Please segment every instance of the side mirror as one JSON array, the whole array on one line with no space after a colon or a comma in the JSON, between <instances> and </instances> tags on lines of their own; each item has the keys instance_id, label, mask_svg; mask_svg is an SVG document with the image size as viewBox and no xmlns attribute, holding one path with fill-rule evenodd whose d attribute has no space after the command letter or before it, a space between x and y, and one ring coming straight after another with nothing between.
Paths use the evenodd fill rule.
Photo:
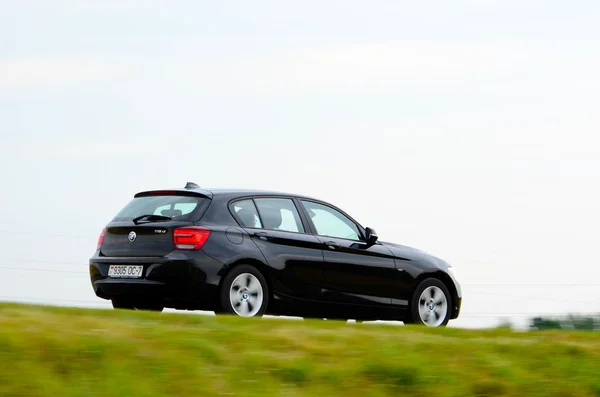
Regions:
<instances>
[{"instance_id":1,"label":"side mirror","mask_svg":"<svg viewBox=\"0 0 600 397\"><path fill-rule=\"evenodd\" d=\"M367 244L371 246L372 245L373 245L377 242L378 238L378 236L375 230L369 227L367 227L365 231L366 235Z\"/></svg>"}]
</instances>

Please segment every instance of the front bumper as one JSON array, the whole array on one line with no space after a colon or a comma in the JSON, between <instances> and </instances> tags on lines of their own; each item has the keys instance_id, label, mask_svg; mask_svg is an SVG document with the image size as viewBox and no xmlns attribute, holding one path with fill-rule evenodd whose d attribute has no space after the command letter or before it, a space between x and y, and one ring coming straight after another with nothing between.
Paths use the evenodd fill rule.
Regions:
<instances>
[{"instance_id":1,"label":"front bumper","mask_svg":"<svg viewBox=\"0 0 600 397\"><path fill-rule=\"evenodd\" d=\"M447 270L447 273L451 279L454 285L456 292L456 296L454 297L455 303L451 315L450 319L454 319L458 318L461 309L462 301L462 289L460 284L457 279L454 271Z\"/></svg>"},{"instance_id":2,"label":"front bumper","mask_svg":"<svg viewBox=\"0 0 600 397\"><path fill-rule=\"evenodd\" d=\"M451 314L450 319L454 319L458 318L460 313L462 302L462 298L459 297L455 303Z\"/></svg>"}]
</instances>

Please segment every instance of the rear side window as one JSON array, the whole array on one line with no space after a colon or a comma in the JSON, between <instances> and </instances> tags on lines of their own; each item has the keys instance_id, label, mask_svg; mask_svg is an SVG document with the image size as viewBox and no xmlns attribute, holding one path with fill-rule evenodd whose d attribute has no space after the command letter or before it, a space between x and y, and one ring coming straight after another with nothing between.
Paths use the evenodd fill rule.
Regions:
<instances>
[{"instance_id":1,"label":"rear side window","mask_svg":"<svg viewBox=\"0 0 600 397\"><path fill-rule=\"evenodd\" d=\"M256 208L252 199L244 200L238 201L233 204L233 208L241 225L241 226L251 228L263 228Z\"/></svg>"},{"instance_id":2,"label":"rear side window","mask_svg":"<svg viewBox=\"0 0 600 397\"><path fill-rule=\"evenodd\" d=\"M202 197L168 195L162 196L146 196L134 198L117 214L113 221L122 221L129 220L144 215L158 215L167 216L179 221L198 221L210 203L210 199Z\"/></svg>"},{"instance_id":3,"label":"rear side window","mask_svg":"<svg viewBox=\"0 0 600 397\"><path fill-rule=\"evenodd\" d=\"M294 202L290 199L266 198L254 199L265 229L279 230L293 232L298 232L303 233L304 229L298 212Z\"/></svg>"}]
</instances>

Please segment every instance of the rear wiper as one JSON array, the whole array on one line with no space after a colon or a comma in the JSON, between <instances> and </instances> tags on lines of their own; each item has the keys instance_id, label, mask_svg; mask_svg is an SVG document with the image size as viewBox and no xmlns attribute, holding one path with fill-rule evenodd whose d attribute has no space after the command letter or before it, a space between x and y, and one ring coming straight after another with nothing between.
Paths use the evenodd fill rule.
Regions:
<instances>
[{"instance_id":1,"label":"rear wiper","mask_svg":"<svg viewBox=\"0 0 600 397\"><path fill-rule=\"evenodd\" d=\"M167 221L172 219L171 217L159 215L149 214L145 214L147 215L141 215L132 219L132 220L136 225L139 224L142 219L145 219L149 222Z\"/></svg>"}]
</instances>

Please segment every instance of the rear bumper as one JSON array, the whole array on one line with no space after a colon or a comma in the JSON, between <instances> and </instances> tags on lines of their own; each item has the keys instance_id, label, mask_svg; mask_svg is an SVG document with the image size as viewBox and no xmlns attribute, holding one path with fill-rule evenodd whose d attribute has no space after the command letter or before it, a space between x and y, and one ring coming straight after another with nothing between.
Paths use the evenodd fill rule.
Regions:
<instances>
[{"instance_id":1,"label":"rear bumper","mask_svg":"<svg viewBox=\"0 0 600 397\"><path fill-rule=\"evenodd\" d=\"M140 279L117 279L105 278L105 279L92 282L95 291L98 296L106 299L110 299L115 297L127 295L147 295L156 296L175 295L176 290L163 282Z\"/></svg>"},{"instance_id":2,"label":"rear bumper","mask_svg":"<svg viewBox=\"0 0 600 397\"><path fill-rule=\"evenodd\" d=\"M193 252L173 252L167 256L158 258L138 257L103 257L97 252L89 261L89 270L91 283L94 291L97 296L104 299L111 299L121 297L134 297L140 299L149 299L162 302L166 307L171 307L193 309L210 309L214 303L220 281L223 264L206 255L201 251ZM142 278L114 278L108 276L109 266L114 264L143 266Z\"/></svg>"}]
</instances>

